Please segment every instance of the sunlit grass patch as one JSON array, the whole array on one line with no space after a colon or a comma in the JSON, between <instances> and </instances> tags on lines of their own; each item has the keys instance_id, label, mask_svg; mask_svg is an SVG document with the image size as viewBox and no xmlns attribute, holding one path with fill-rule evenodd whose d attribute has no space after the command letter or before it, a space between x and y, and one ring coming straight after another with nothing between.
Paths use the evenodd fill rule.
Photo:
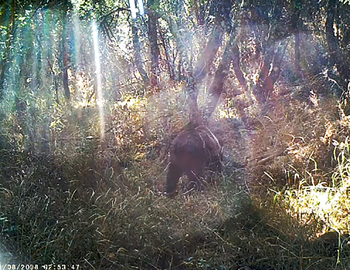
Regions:
<instances>
[{"instance_id":1,"label":"sunlit grass patch","mask_svg":"<svg viewBox=\"0 0 350 270\"><path fill-rule=\"evenodd\" d=\"M333 173L330 179L323 179L326 181L311 185L307 185L306 182L301 182L298 189L287 189L284 194L283 200L287 207L287 211L292 215L297 217L299 221L305 224L311 221L315 221L320 223L320 230L323 231L334 230L342 234L349 233L350 229L350 200L349 196L350 188L350 147L348 138L343 142L339 143L334 141L335 146L334 157L336 161L336 165Z\"/></svg>"},{"instance_id":2,"label":"sunlit grass patch","mask_svg":"<svg viewBox=\"0 0 350 270\"><path fill-rule=\"evenodd\" d=\"M287 212L297 217L298 220L305 224L311 221L320 222L320 230L325 231L332 229L344 233L348 233L350 228L349 226L350 222L349 213L350 205L349 190L342 188L331 188L320 184L316 186L303 186L298 189L290 190L286 190L284 200L287 206Z\"/></svg>"}]
</instances>

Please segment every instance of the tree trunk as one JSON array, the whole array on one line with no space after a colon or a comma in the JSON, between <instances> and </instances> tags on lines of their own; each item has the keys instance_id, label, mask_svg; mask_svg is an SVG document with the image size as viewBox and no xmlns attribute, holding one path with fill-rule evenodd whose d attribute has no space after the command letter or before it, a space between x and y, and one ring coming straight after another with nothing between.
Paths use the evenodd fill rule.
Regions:
<instances>
[{"instance_id":1,"label":"tree trunk","mask_svg":"<svg viewBox=\"0 0 350 270\"><path fill-rule=\"evenodd\" d=\"M266 48L266 50L264 56L264 60L261 67L259 77L256 85L254 91L256 98L260 105L266 104L265 103L269 96L269 90L271 89L266 89L266 81L268 77L271 67L273 59L275 46L271 45L270 47Z\"/></svg>"},{"instance_id":2,"label":"tree trunk","mask_svg":"<svg viewBox=\"0 0 350 270\"><path fill-rule=\"evenodd\" d=\"M63 9L63 17L62 15L63 27L62 31L61 44L62 48L61 53L62 74L62 79L65 97L68 101L70 98L69 80L68 76L69 60L69 55L67 43L67 11Z\"/></svg>"},{"instance_id":3,"label":"tree trunk","mask_svg":"<svg viewBox=\"0 0 350 270\"><path fill-rule=\"evenodd\" d=\"M241 68L240 62L240 53L239 48L236 42L235 41L232 45L231 55L232 59L232 63L233 67L236 77L244 91L246 96L249 100L249 104L252 105L253 101L250 93L249 94L249 89L247 81ZM243 122L246 124L248 118L244 110L246 106L243 102L237 102L235 105L238 113ZM237 95L239 94L238 92Z\"/></svg>"},{"instance_id":4,"label":"tree trunk","mask_svg":"<svg viewBox=\"0 0 350 270\"><path fill-rule=\"evenodd\" d=\"M302 71L300 65L301 56L300 53L300 32L299 34L300 28L300 15L302 6L301 5L300 0L296 0L293 4L293 8L294 10L293 12L291 22L292 20L292 29L294 33L294 66L295 72L298 77L302 77Z\"/></svg>"},{"instance_id":5,"label":"tree trunk","mask_svg":"<svg viewBox=\"0 0 350 270\"><path fill-rule=\"evenodd\" d=\"M294 65L295 71L298 76L298 77L302 77L302 71L300 65L301 56L300 55L300 35L297 31L295 34L294 32L294 43L295 41L294 48L294 53L295 51L294 58Z\"/></svg>"},{"instance_id":6,"label":"tree trunk","mask_svg":"<svg viewBox=\"0 0 350 270\"><path fill-rule=\"evenodd\" d=\"M274 90L274 85L279 77L281 70L281 63L287 47L288 42L284 39L280 44L276 51L275 49L275 45L270 46L267 50L261 70L257 84L254 89L254 93L259 103L262 108L266 109L266 103L271 97Z\"/></svg>"},{"instance_id":7,"label":"tree trunk","mask_svg":"<svg viewBox=\"0 0 350 270\"><path fill-rule=\"evenodd\" d=\"M170 46L167 40L162 31L161 27L158 24L159 33L162 44L164 51L165 58L170 79L174 81L175 79L175 73L173 64L171 62L169 54L169 50Z\"/></svg>"},{"instance_id":8,"label":"tree trunk","mask_svg":"<svg viewBox=\"0 0 350 270\"><path fill-rule=\"evenodd\" d=\"M195 15L198 25L204 25L205 23L205 12L206 6L204 2L205 1L196 0L194 1L193 2L193 6Z\"/></svg>"},{"instance_id":9,"label":"tree trunk","mask_svg":"<svg viewBox=\"0 0 350 270\"><path fill-rule=\"evenodd\" d=\"M344 61L344 57L339 46L338 39L334 33L334 29L336 6L336 0L329 0L327 8L326 31L326 36L329 53L329 62L331 66L336 66L342 80L337 82L343 87L343 91L347 91L347 87L349 82L349 76L350 68L346 65Z\"/></svg>"},{"instance_id":10,"label":"tree trunk","mask_svg":"<svg viewBox=\"0 0 350 270\"><path fill-rule=\"evenodd\" d=\"M145 85L148 86L149 82L149 78L144 68L143 64L143 60L141 54L141 47L140 45L138 32L138 28L136 27L134 22L132 22L132 31L133 41L134 53L135 63L138 70L140 74Z\"/></svg>"},{"instance_id":11,"label":"tree trunk","mask_svg":"<svg viewBox=\"0 0 350 270\"><path fill-rule=\"evenodd\" d=\"M6 21L6 17L10 19L7 20L7 30L5 39L4 44L4 52L0 54L1 59L0 74L0 100L2 99L4 95L5 85L5 75L8 65L10 56L10 52L15 34L16 29L15 22L15 1L11 1L11 9L5 9L4 13L4 21Z\"/></svg>"},{"instance_id":12,"label":"tree trunk","mask_svg":"<svg viewBox=\"0 0 350 270\"><path fill-rule=\"evenodd\" d=\"M208 120L216 108L219 99L223 91L223 88L225 80L229 71L232 60L232 54L233 48L234 36L232 33L231 36L229 40L226 45L221 61L216 71L213 81L210 86L208 93L209 91L210 100L208 106L208 110L205 119Z\"/></svg>"},{"instance_id":13,"label":"tree trunk","mask_svg":"<svg viewBox=\"0 0 350 270\"><path fill-rule=\"evenodd\" d=\"M336 0L329 0L328 2L327 13L326 26L325 24L326 31L326 35L327 43L329 51L329 58L331 62L331 64L335 64L338 50L339 50L338 46L337 39L334 34L334 24L335 10Z\"/></svg>"},{"instance_id":14,"label":"tree trunk","mask_svg":"<svg viewBox=\"0 0 350 270\"><path fill-rule=\"evenodd\" d=\"M221 24L217 24L213 29L211 33L211 35L207 44L199 58L198 58L194 72L194 76L196 83L201 83L201 81L205 78L214 59L216 55L218 50L222 43L223 33L224 35L224 30Z\"/></svg>"},{"instance_id":15,"label":"tree trunk","mask_svg":"<svg viewBox=\"0 0 350 270\"><path fill-rule=\"evenodd\" d=\"M203 123L203 119L198 110L197 100L198 92L198 86L203 80L207 75L219 48L222 43L222 39L224 32L224 30L221 24L217 24L212 30L211 35L207 44L202 53L199 57L196 64L193 74L191 78L191 82L188 86L190 98L191 117L191 121L199 125ZM226 76L225 72L227 63L224 61L219 67L215 75L213 83L209 91L212 96L205 118L209 118L215 109L218 100L222 91L223 87L223 81ZM226 58L231 59L229 55L227 55Z\"/></svg>"},{"instance_id":16,"label":"tree trunk","mask_svg":"<svg viewBox=\"0 0 350 270\"><path fill-rule=\"evenodd\" d=\"M191 114L190 117L190 122L200 124L202 121L199 111L198 112L197 97L198 93L197 86L195 79L193 75L193 69L192 64L188 56L188 49L186 46L186 36L180 33L179 29L180 27L169 18L167 18L170 30L173 34L175 36L178 50L178 55L179 59L177 67L178 79L179 81L186 80L186 90L189 97L189 106Z\"/></svg>"},{"instance_id":17,"label":"tree trunk","mask_svg":"<svg viewBox=\"0 0 350 270\"><path fill-rule=\"evenodd\" d=\"M232 49L232 53L231 57L232 57L233 68L235 72L236 77L242 87L244 91L248 91L248 87L247 82L245 78L244 74L241 69L240 62L240 53L238 45L235 43L234 42Z\"/></svg>"},{"instance_id":18,"label":"tree trunk","mask_svg":"<svg viewBox=\"0 0 350 270\"><path fill-rule=\"evenodd\" d=\"M154 0L149 0L148 3L149 12L148 13L148 35L150 47L151 63L151 70L150 83L152 87L157 87L158 85L159 67L159 50L158 45L157 22L158 18L156 12L153 11L152 5L154 4Z\"/></svg>"}]
</instances>

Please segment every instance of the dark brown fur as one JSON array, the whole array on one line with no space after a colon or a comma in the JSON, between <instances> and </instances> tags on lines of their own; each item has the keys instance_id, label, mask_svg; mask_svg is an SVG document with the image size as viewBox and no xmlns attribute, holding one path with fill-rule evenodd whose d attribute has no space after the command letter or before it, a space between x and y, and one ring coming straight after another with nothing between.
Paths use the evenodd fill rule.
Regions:
<instances>
[{"instance_id":1,"label":"dark brown fur","mask_svg":"<svg viewBox=\"0 0 350 270\"><path fill-rule=\"evenodd\" d=\"M169 196L176 191L176 187L180 177L184 174L186 174L190 184L196 185L200 188L201 184L200 179L204 177L205 168L211 171L221 171L222 152L222 148L218 140L212 132L205 126L200 126L184 130L173 140L170 151L170 162L168 166L166 188L166 192Z\"/></svg>"}]
</instances>

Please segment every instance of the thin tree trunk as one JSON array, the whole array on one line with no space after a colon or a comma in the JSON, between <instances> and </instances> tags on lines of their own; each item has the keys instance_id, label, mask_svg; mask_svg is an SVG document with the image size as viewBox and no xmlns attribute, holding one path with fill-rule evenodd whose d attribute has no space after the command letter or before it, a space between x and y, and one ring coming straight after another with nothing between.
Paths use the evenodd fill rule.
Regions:
<instances>
[{"instance_id":1,"label":"thin tree trunk","mask_svg":"<svg viewBox=\"0 0 350 270\"><path fill-rule=\"evenodd\" d=\"M206 6L204 2L205 1L196 0L194 2L193 0L193 5L194 11L197 21L198 25L204 25L205 23L205 12Z\"/></svg>"},{"instance_id":2,"label":"thin tree trunk","mask_svg":"<svg viewBox=\"0 0 350 270\"><path fill-rule=\"evenodd\" d=\"M336 8L336 0L329 0L327 9L326 30L326 37L328 46L329 54L329 61L330 65L335 66L339 73L342 81L337 81L342 87L344 92L347 90L347 86L349 82L349 78L350 68L345 64L344 59L343 53L342 53L338 43L338 39L334 33L334 24Z\"/></svg>"},{"instance_id":3,"label":"thin tree trunk","mask_svg":"<svg viewBox=\"0 0 350 270\"><path fill-rule=\"evenodd\" d=\"M135 63L138 70L140 74L145 85L148 86L149 84L149 78L144 68L143 64L143 60L141 54L141 48L139 40L138 29L134 24L134 22L133 21L132 29L133 41L134 53Z\"/></svg>"},{"instance_id":4,"label":"thin tree trunk","mask_svg":"<svg viewBox=\"0 0 350 270\"><path fill-rule=\"evenodd\" d=\"M302 6L300 2L300 0L296 0L293 4L294 11L292 17L292 28L294 32L294 68L296 73L298 77L302 77L302 71L300 65L301 56L300 51L300 32L299 34L300 28L300 15Z\"/></svg>"},{"instance_id":5,"label":"thin tree trunk","mask_svg":"<svg viewBox=\"0 0 350 270\"><path fill-rule=\"evenodd\" d=\"M235 42L232 46L232 53L231 57L232 57L233 68L235 72L237 78L244 91L248 91L248 87L247 82L245 78L244 74L241 69L240 62L240 52L237 44Z\"/></svg>"},{"instance_id":6,"label":"thin tree trunk","mask_svg":"<svg viewBox=\"0 0 350 270\"><path fill-rule=\"evenodd\" d=\"M5 9L4 16L4 21L8 21L7 26L7 31L4 43L4 52L0 55L2 60L1 59L0 74L0 100L2 99L4 95L5 85L5 75L8 65L10 56L10 52L15 34L16 29L15 22L15 1L13 0L11 3L11 10Z\"/></svg>"},{"instance_id":7,"label":"thin tree trunk","mask_svg":"<svg viewBox=\"0 0 350 270\"><path fill-rule=\"evenodd\" d=\"M67 14L65 10L63 10L63 19L62 17L63 25L61 44L62 48L61 54L62 72L62 78L64 91L65 97L68 101L70 98L69 80L68 76L69 60L69 55L67 43Z\"/></svg>"},{"instance_id":8,"label":"thin tree trunk","mask_svg":"<svg viewBox=\"0 0 350 270\"><path fill-rule=\"evenodd\" d=\"M260 105L263 107L267 104L266 103L271 97L274 90L274 85L279 77L281 70L281 65L282 59L285 53L288 42L289 41L283 40L279 46L276 51L274 45L269 48L266 53L259 77L257 85L255 86L254 93Z\"/></svg>"},{"instance_id":9,"label":"thin tree trunk","mask_svg":"<svg viewBox=\"0 0 350 270\"><path fill-rule=\"evenodd\" d=\"M249 104L252 106L253 102L249 89L247 81L241 68L240 59L240 53L239 48L236 42L235 41L232 45L231 55L232 59L232 63L233 67L236 77L244 91L246 96L249 100ZM245 104L241 102L237 102L235 105L239 115L243 122L246 124L248 118L245 112Z\"/></svg>"},{"instance_id":10,"label":"thin tree trunk","mask_svg":"<svg viewBox=\"0 0 350 270\"><path fill-rule=\"evenodd\" d=\"M222 43L222 39L223 37L224 31L223 27L219 24L217 24L213 29L211 35L207 44L199 58L198 58L194 72L194 77L196 81L196 83L200 83L206 76L213 61L216 55L218 50Z\"/></svg>"},{"instance_id":11,"label":"thin tree trunk","mask_svg":"<svg viewBox=\"0 0 350 270\"><path fill-rule=\"evenodd\" d=\"M210 117L216 108L217 104L222 93L225 80L229 71L232 60L232 56L234 37L232 34L229 40L226 45L221 61L216 71L213 81L209 87L209 91L210 101L208 105L208 108L205 119L211 118Z\"/></svg>"},{"instance_id":12,"label":"thin tree trunk","mask_svg":"<svg viewBox=\"0 0 350 270\"><path fill-rule=\"evenodd\" d=\"M335 10L336 0L329 0L328 2L327 13L326 26L325 24L326 31L326 35L327 43L329 51L329 58L333 65L335 62L335 60L337 56L338 48L337 39L334 34L334 24Z\"/></svg>"},{"instance_id":13,"label":"thin tree trunk","mask_svg":"<svg viewBox=\"0 0 350 270\"><path fill-rule=\"evenodd\" d=\"M205 78L216 55L218 50L222 43L222 39L224 32L224 30L220 24L217 24L213 29L211 35L207 44L202 53L199 57L196 64L194 71L191 73L194 75L189 78L188 87L188 91L190 100L191 118L191 122L199 125L203 123L203 119L198 110L197 100L198 92L198 86L203 80ZM212 100L209 105L208 110L206 117L209 118L212 113L215 109L218 99L222 91L223 84L221 83L220 78L222 74L222 69L226 68L222 66L219 67L216 75L215 76L214 81L219 85L215 86L213 85L209 95L213 95Z\"/></svg>"},{"instance_id":14,"label":"thin tree trunk","mask_svg":"<svg viewBox=\"0 0 350 270\"><path fill-rule=\"evenodd\" d=\"M300 65L301 58L300 51L300 34L301 33L297 32L295 33L294 34L294 42L295 40L294 49L295 54L294 59L294 65L296 74L300 77L302 77L302 71Z\"/></svg>"},{"instance_id":15,"label":"thin tree trunk","mask_svg":"<svg viewBox=\"0 0 350 270\"><path fill-rule=\"evenodd\" d=\"M169 51L169 47L170 47L167 41L167 40L162 32L162 30L160 26L158 25L159 32L160 38L162 42L163 43L161 43L163 47L166 60L169 76L171 80L175 80L175 73L174 68L170 60Z\"/></svg>"},{"instance_id":16,"label":"thin tree trunk","mask_svg":"<svg viewBox=\"0 0 350 270\"><path fill-rule=\"evenodd\" d=\"M272 45L266 49L264 56L264 60L261 67L259 77L256 85L254 91L256 98L260 105L266 104L265 103L269 96L269 92L266 88L266 81L269 75L274 55L274 51L275 47L276 46Z\"/></svg>"},{"instance_id":17,"label":"thin tree trunk","mask_svg":"<svg viewBox=\"0 0 350 270\"><path fill-rule=\"evenodd\" d=\"M154 0L149 0L148 3L149 10L148 15L148 35L150 47L151 61L151 70L150 83L152 87L156 87L158 86L159 66L159 54L158 41L157 26L157 22L158 18L156 13L152 9L152 5L154 4Z\"/></svg>"}]
</instances>

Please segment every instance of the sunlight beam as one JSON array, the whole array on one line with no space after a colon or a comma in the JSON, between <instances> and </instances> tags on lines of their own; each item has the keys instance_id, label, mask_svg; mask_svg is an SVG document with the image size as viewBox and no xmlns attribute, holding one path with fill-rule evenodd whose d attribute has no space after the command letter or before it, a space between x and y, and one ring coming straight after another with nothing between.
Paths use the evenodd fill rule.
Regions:
<instances>
[{"instance_id":1,"label":"sunlight beam","mask_svg":"<svg viewBox=\"0 0 350 270\"><path fill-rule=\"evenodd\" d=\"M136 11L135 1L133 0L129 0L130 5L131 15L133 19L136 19L136 15L137 9Z\"/></svg>"},{"instance_id":2,"label":"sunlight beam","mask_svg":"<svg viewBox=\"0 0 350 270\"><path fill-rule=\"evenodd\" d=\"M104 117L103 98L102 90L101 73L100 58L98 42L98 31L97 26L95 21L93 21L92 24L92 29L93 35L95 60L96 74L96 79L97 95L96 102L98 107L99 113L100 130L101 134L101 139L104 139L105 135L105 121Z\"/></svg>"},{"instance_id":3,"label":"sunlight beam","mask_svg":"<svg viewBox=\"0 0 350 270\"><path fill-rule=\"evenodd\" d=\"M144 16L145 12L144 14L144 8L143 1L142 0L138 0L138 6L139 12L141 16Z\"/></svg>"}]
</instances>

